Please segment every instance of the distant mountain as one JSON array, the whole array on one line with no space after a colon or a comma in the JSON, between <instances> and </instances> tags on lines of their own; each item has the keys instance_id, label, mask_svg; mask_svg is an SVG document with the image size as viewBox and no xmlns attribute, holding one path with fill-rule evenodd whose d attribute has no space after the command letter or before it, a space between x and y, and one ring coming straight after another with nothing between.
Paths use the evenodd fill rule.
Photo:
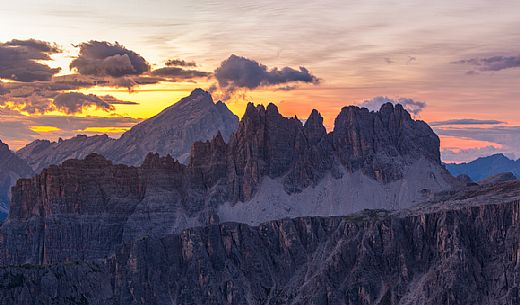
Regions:
<instances>
[{"instance_id":1,"label":"distant mountain","mask_svg":"<svg viewBox=\"0 0 520 305\"><path fill-rule=\"evenodd\" d=\"M474 181L479 181L498 174L510 172L518 178L520 178L520 159L516 161L510 159L503 154L495 154L493 155L479 158L473 161L466 163L454 164L456 163L446 164L446 167L452 175L457 176L464 174L470 177Z\"/></svg>"},{"instance_id":2,"label":"distant mountain","mask_svg":"<svg viewBox=\"0 0 520 305\"><path fill-rule=\"evenodd\" d=\"M133 127L116 140L105 135L89 136L80 135L70 139L53 142L42 140L38 140L31 143L17 152L18 156L27 161L37 173L52 164L58 164L68 159L83 158L92 153L98 153L115 162L130 165L140 165L149 152L158 153L163 156L168 154L183 163L188 162L191 146L195 141L205 141L211 139L220 132L226 142L238 126L238 118L220 101L214 103L209 93L197 88L188 96L164 110L156 116L142 122Z\"/></svg>"},{"instance_id":3,"label":"distant mountain","mask_svg":"<svg viewBox=\"0 0 520 305\"><path fill-rule=\"evenodd\" d=\"M18 157L14 153L10 151L9 146L0 141L0 219L4 218L8 212L10 188L13 186L19 178L26 178L32 176L34 173L29 165L23 160Z\"/></svg>"},{"instance_id":4,"label":"distant mountain","mask_svg":"<svg viewBox=\"0 0 520 305\"><path fill-rule=\"evenodd\" d=\"M206 141L212 139L219 131L226 142L237 128L239 120L227 107L222 101L214 103L210 94L202 89L195 89L190 95L164 110L156 116L142 122L133 127L108 147L105 156L111 160L121 163L132 165L140 165L150 151L163 156L169 154L182 163L187 163L192 145L195 141Z\"/></svg>"},{"instance_id":5,"label":"distant mountain","mask_svg":"<svg viewBox=\"0 0 520 305\"><path fill-rule=\"evenodd\" d=\"M107 135L97 135L93 136L79 135L72 138L65 140L60 139L58 142L52 142L48 140L37 140L32 142L21 149L16 153L19 157L27 161L28 164L33 168L35 172L38 172L52 164L58 164L68 159L75 158L84 158L89 154L93 152L103 153L108 150L109 145L114 143L116 140L108 137Z\"/></svg>"}]
</instances>

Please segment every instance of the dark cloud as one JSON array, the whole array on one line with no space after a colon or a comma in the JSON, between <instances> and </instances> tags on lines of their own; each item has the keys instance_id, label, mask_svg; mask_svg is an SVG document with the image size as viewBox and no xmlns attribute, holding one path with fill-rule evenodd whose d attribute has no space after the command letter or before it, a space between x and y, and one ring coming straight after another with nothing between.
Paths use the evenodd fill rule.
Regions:
<instances>
[{"instance_id":1,"label":"dark cloud","mask_svg":"<svg viewBox=\"0 0 520 305\"><path fill-rule=\"evenodd\" d=\"M53 75L59 72L60 68L53 68L38 61L47 61L51 59L50 55L62 52L55 44L32 39L28 40L12 40L4 43L0 43L0 78L24 82L43 81L47 81L51 79Z\"/></svg>"},{"instance_id":2,"label":"dark cloud","mask_svg":"<svg viewBox=\"0 0 520 305\"><path fill-rule=\"evenodd\" d=\"M135 102L122 100L118 99L113 96L109 95L104 95L106 96L99 97L104 101L112 105L137 105L140 103Z\"/></svg>"},{"instance_id":3,"label":"dark cloud","mask_svg":"<svg viewBox=\"0 0 520 305\"><path fill-rule=\"evenodd\" d=\"M84 75L103 76L120 77L128 75L138 75L150 71L150 66L146 60L141 56L133 51L127 49L118 43L112 44L105 41L90 41L79 45L80 51L78 57L71 62L70 67L76 69L79 73Z\"/></svg>"},{"instance_id":4,"label":"dark cloud","mask_svg":"<svg viewBox=\"0 0 520 305\"><path fill-rule=\"evenodd\" d=\"M93 94L88 94L88 95L78 92L70 92L66 93L61 93L56 96L53 100L53 104L56 109L68 114L72 114L81 113L85 108L92 107L106 111L111 111L115 110L114 106L97 96Z\"/></svg>"},{"instance_id":5,"label":"dark cloud","mask_svg":"<svg viewBox=\"0 0 520 305\"><path fill-rule=\"evenodd\" d=\"M20 47L26 47L31 49L32 50L36 50L44 53L51 54L61 53L62 51L58 46L57 44L38 40L34 39L21 40L17 39L14 39L10 41L3 44L7 46Z\"/></svg>"},{"instance_id":6,"label":"dark cloud","mask_svg":"<svg viewBox=\"0 0 520 305\"><path fill-rule=\"evenodd\" d=\"M408 56L407 64L410 64L418 60L417 59L415 56L414 56Z\"/></svg>"},{"instance_id":7,"label":"dark cloud","mask_svg":"<svg viewBox=\"0 0 520 305\"><path fill-rule=\"evenodd\" d=\"M131 91L132 91L135 86L155 84L159 82L164 80L163 78L152 76L131 76L127 77L112 78L105 80L105 86L120 88L126 88Z\"/></svg>"},{"instance_id":8,"label":"dark cloud","mask_svg":"<svg viewBox=\"0 0 520 305\"><path fill-rule=\"evenodd\" d=\"M29 87L28 91L23 90L26 88L17 88L17 90L10 93L8 95L0 96L0 106L14 110L26 112L30 114L43 114L54 111L60 111L69 115L82 113L87 108L92 107L106 111L115 111L114 105L120 104L133 105L138 103L120 100L110 95L100 97L93 94L85 94L78 92L60 92L43 90L35 92L33 87Z\"/></svg>"},{"instance_id":9,"label":"dark cloud","mask_svg":"<svg viewBox=\"0 0 520 305\"><path fill-rule=\"evenodd\" d=\"M160 68L155 70L151 72L151 75L165 78L169 80L183 80L196 78L207 77L212 74L208 72L199 71L195 70L185 70L181 68L177 67L166 67Z\"/></svg>"},{"instance_id":10,"label":"dark cloud","mask_svg":"<svg viewBox=\"0 0 520 305\"><path fill-rule=\"evenodd\" d=\"M520 68L520 55L515 56L495 56L484 58L474 58L462 60L454 62L456 64L462 64L474 66L480 71L499 71L507 69L516 68Z\"/></svg>"},{"instance_id":11,"label":"dark cloud","mask_svg":"<svg viewBox=\"0 0 520 305\"><path fill-rule=\"evenodd\" d=\"M495 120L489 120L469 119L452 119L454 120L439 121L428 123L432 126L439 126L458 125L496 125L505 124L506 122Z\"/></svg>"},{"instance_id":12,"label":"dark cloud","mask_svg":"<svg viewBox=\"0 0 520 305\"><path fill-rule=\"evenodd\" d=\"M413 99L407 98L403 98L393 99L383 96L379 96L369 100L367 100L360 104L360 107L365 107L372 111L376 111L380 109L383 104L387 103L391 103L395 105L400 103L407 111L411 113L415 116L419 115L426 106L426 103L422 101L418 101Z\"/></svg>"},{"instance_id":13,"label":"dark cloud","mask_svg":"<svg viewBox=\"0 0 520 305\"><path fill-rule=\"evenodd\" d=\"M268 70L268 67L253 60L235 55L231 55L228 59L224 60L215 72L215 76L220 87L223 91L232 92L240 88L249 89L254 89L263 86L270 86L284 84L294 82L301 82L317 84L320 80L308 71L305 67L299 67L299 70L288 67L280 68L282 69L274 68Z\"/></svg>"},{"instance_id":14,"label":"dark cloud","mask_svg":"<svg viewBox=\"0 0 520 305\"><path fill-rule=\"evenodd\" d=\"M3 106L4 108L8 108L19 111L23 111L32 114L42 114L53 110L51 98L42 94L27 92L20 90L21 91L12 92L6 95L0 96L0 106Z\"/></svg>"},{"instance_id":15,"label":"dark cloud","mask_svg":"<svg viewBox=\"0 0 520 305\"><path fill-rule=\"evenodd\" d=\"M195 67L198 65L194 62L188 62L184 60L178 59L169 59L165 64L166 66L171 67Z\"/></svg>"}]
</instances>

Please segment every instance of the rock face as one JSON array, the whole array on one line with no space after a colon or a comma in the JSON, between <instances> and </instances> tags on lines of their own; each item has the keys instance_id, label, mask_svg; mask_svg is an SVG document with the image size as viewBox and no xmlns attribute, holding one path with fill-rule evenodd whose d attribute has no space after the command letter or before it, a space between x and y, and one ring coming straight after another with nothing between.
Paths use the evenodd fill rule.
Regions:
<instances>
[{"instance_id":1,"label":"rock face","mask_svg":"<svg viewBox=\"0 0 520 305\"><path fill-rule=\"evenodd\" d=\"M287 304L361 304L365 305L388 304L477 304L516 305L520 300L520 182L508 182L492 187L471 186L454 195L449 193L442 194L427 204L404 212L368 211L345 217L311 217L277 220L253 227L244 224L230 223L188 229L179 234L167 235L160 239L146 238L126 243L117 249L113 256L92 262L59 263L47 266L35 265L0 267L0 299L6 304ZM444 196L454 196L451 201Z\"/></svg>"},{"instance_id":2,"label":"rock face","mask_svg":"<svg viewBox=\"0 0 520 305\"><path fill-rule=\"evenodd\" d=\"M226 142L238 126L238 118L221 102L214 103L209 93L197 88L190 95L164 110L156 116L142 122L123 134L119 139L112 139L105 135L93 136L89 137L81 135L65 140L61 140L57 143L44 140L38 140L31 143L17 152L20 157L28 162L37 173L52 164L59 164L67 159L83 158L92 153L98 153L115 162L130 165L140 165L149 152L158 153L163 156L169 154L184 163L188 162L192 144L197 141L205 141L211 139L220 131Z\"/></svg>"},{"instance_id":3,"label":"rock face","mask_svg":"<svg viewBox=\"0 0 520 305\"><path fill-rule=\"evenodd\" d=\"M0 141L0 220L7 216L10 198L10 188L15 185L16 181L21 178L27 178L34 174L32 170L25 161L17 157L14 153L10 151L8 146Z\"/></svg>"},{"instance_id":4,"label":"rock face","mask_svg":"<svg viewBox=\"0 0 520 305\"><path fill-rule=\"evenodd\" d=\"M446 168L450 171L452 175L457 176L461 174L466 174L474 181L479 181L495 175L507 172L510 172L518 178L520 178L520 160L512 160L503 154L495 154L490 156L479 158L471 162L456 164L446 164Z\"/></svg>"}]
</instances>

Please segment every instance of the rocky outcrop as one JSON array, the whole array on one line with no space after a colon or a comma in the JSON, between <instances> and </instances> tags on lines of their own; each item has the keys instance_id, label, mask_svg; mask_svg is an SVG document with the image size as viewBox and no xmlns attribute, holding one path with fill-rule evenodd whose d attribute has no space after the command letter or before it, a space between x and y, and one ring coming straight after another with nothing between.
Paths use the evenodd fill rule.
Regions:
<instances>
[{"instance_id":1,"label":"rocky outcrop","mask_svg":"<svg viewBox=\"0 0 520 305\"><path fill-rule=\"evenodd\" d=\"M517 181L490 187L474 186L462 191L452 200L437 198L424 206L397 213L375 210L342 217L308 217L273 221L252 227L244 224L230 223L194 228L158 239L146 238L126 243L118 248L114 256L93 262L59 263L51 266L27 265L0 268L0 297L4 304L210 304L416 304L518 304L520 299L520 185Z\"/></svg>"},{"instance_id":2,"label":"rocky outcrop","mask_svg":"<svg viewBox=\"0 0 520 305\"><path fill-rule=\"evenodd\" d=\"M219 131L223 137L227 141L238 126L238 118L220 101L214 103L209 93L197 88L191 94L164 110L156 116L143 121L126 132L118 139L113 139L105 135L88 136L80 135L69 139L52 142L45 140L38 140L31 143L17 152L18 156L26 161L31 165L35 172L39 172L50 165L59 164L68 159L81 159L92 153L102 154L108 159L118 163L137 166L141 164L149 152L158 153L162 156L170 155L184 163L188 163L191 147L194 142L211 140Z\"/></svg>"},{"instance_id":3,"label":"rocky outcrop","mask_svg":"<svg viewBox=\"0 0 520 305\"><path fill-rule=\"evenodd\" d=\"M410 161L417 158L413 156L420 156L437 164L440 164L439 139L425 122L413 120L405 109L400 104L394 107L390 102L382 106L379 112L370 112L367 108L349 107L344 108L336 119L333 135L333 143L338 156L343 165L352 170L361 169L367 174L381 181L389 181L398 179L402 177L402 169Z\"/></svg>"},{"instance_id":4,"label":"rocky outcrop","mask_svg":"<svg viewBox=\"0 0 520 305\"><path fill-rule=\"evenodd\" d=\"M34 174L32 170L25 161L17 157L14 153L10 151L9 146L0 141L0 220L7 216L10 198L10 188L15 185L16 181L21 178L27 178Z\"/></svg>"}]
</instances>

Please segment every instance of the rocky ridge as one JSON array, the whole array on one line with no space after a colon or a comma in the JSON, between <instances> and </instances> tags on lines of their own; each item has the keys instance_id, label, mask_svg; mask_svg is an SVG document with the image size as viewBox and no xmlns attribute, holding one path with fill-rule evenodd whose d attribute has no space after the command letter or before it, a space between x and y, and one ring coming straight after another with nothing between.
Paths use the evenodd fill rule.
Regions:
<instances>
[{"instance_id":1,"label":"rocky ridge","mask_svg":"<svg viewBox=\"0 0 520 305\"><path fill-rule=\"evenodd\" d=\"M314 110L304 125L297 118L284 118L274 104L266 107L249 104L237 131L226 144L220 132L211 141L194 143L189 164L185 165L168 156L162 157L157 154L149 154L140 167L117 166L100 155L92 154L81 160L69 160L58 166L52 166L33 178L19 181L13 191L12 209L10 218L0 229L0 264L46 264L65 261L96 259L111 255L120 244L147 236L159 237L191 227L229 221L253 224L286 217L346 215L366 208L399 209L426 200L435 192L450 188L455 181L441 166L439 156L439 139L425 122L413 120L401 106L384 105L379 112L370 112L366 109L351 107L342 109L333 132L326 133L320 114Z\"/></svg>"}]
</instances>

